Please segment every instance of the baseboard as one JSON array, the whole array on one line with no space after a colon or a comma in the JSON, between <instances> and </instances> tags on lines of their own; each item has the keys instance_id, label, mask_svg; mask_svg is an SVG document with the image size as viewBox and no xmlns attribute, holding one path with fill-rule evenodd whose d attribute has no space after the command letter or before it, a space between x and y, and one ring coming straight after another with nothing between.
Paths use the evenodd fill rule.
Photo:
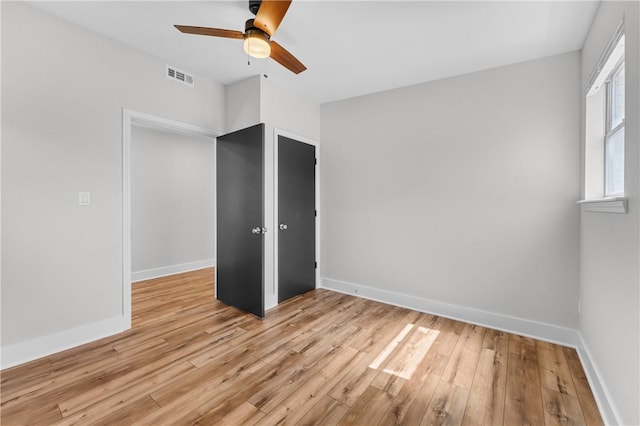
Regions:
<instances>
[{"instance_id":1,"label":"baseboard","mask_svg":"<svg viewBox=\"0 0 640 426\"><path fill-rule=\"evenodd\" d=\"M132 272L132 282L141 281L186 272L215 266L215 259L211 258L197 261L174 265L138 271Z\"/></svg>"},{"instance_id":2,"label":"baseboard","mask_svg":"<svg viewBox=\"0 0 640 426\"><path fill-rule=\"evenodd\" d=\"M581 334L579 334L579 343L576 349L598 407L605 425L618 425L622 424L620 415L612 402L614 401L610 396L610 394L603 380L599 370L593 362L593 358Z\"/></svg>"},{"instance_id":3,"label":"baseboard","mask_svg":"<svg viewBox=\"0 0 640 426\"><path fill-rule=\"evenodd\" d=\"M576 347L579 341L578 334L576 330L524 319L441 302L415 296L365 286L332 279L321 278L321 287L328 289L419 311L507 332L572 347Z\"/></svg>"},{"instance_id":4,"label":"baseboard","mask_svg":"<svg viewBox=\"0 0 640 426\"><path fill-rule=\"evenodd\" d=\"M123 316L112 318L71 329L59 332L24 342L22 342L0 348L1 359L0 366L2 370L78 346L106 337L122 332L130 328L130 321Z\"/></svg>"}]
</instances>

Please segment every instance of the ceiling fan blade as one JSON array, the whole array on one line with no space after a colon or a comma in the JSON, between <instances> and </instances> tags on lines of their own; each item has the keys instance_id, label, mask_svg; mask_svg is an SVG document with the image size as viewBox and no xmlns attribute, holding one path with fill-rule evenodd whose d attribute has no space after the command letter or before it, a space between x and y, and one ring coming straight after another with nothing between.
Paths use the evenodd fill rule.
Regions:
<instances>
[{"instance_id":1,"label":"ceiling fan blade","mask_svg":"<svg viewBox=\"0 0 640 426\"><path fill-rule=\"evenodd\" d=\"M271 51L270 57L294 73L298 74L308 69L302 63L289 52L275 41L270 41Z\"/></svg>"},{"instance_id":2,"label":"ceiling fan blade","mask_svg":"<svg viewBox=\"0 0 640 426\"><path fill-rule=\"evenodd\" d=\"M175 28L184 33L212 36L230 38L239 39L243 39L243 33L239 31L230 30L213 28L192 26L174 25Z\"/></svg>"},{"instance_id":3,"label":"ceiling fan blade","mask_svg":"<svg viewBox=\"0 0 640 426\"><path fill-rule=\"evenodd\" d=\"M284 17L290 5L292 0L262 0L261 4L254 20L254 26L266 32L271 36L274 34Z\"/></svg>"}]
</instances>

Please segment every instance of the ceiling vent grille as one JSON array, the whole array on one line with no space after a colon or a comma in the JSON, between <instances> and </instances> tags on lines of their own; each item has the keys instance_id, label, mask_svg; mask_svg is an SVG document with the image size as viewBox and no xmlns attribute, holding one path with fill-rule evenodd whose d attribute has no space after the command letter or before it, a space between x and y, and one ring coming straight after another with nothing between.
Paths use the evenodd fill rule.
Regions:
<instances>
[{"instance_id":1,"label":"ceiling vent grille","mask_svg":"<svg viewBox=\"0 0 640 426\"><path fill-rule=\"evenodd\" d=\"M191 74L168 65L166 65L166 72L165 74L167 78L193 87L194 85L194 78Z\"/></svg>"}]
</instances>

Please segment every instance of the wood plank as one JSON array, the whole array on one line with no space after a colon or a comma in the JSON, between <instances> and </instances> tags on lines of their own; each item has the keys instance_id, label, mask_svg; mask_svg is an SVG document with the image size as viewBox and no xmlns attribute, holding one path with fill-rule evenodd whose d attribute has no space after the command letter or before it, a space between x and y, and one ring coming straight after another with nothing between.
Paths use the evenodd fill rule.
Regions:
<instances>
[{"instance_id":1,"label":"wood plank","mask_svg":"<svg viewBox=\"0 0 640 426\"><path fill-rule=\"evenodd\" d=\"M152 398L147 395L145 395L140 398L122 407L115 411L111 411L105 416L96 421L91 420L91 424L97 426L101 425L108 426L114 425L133 424L141 419L149 413L154 411L159 408Z\"/></svg>"},{"instance_id":2,"label":"wood plank","mask_svg":"<svg viewBox=\"0 0 640 426\"><path fill-rule=\"evenodd\" d=\"M440 333L433 346L434 350L449 358L456 347L459 339L465 327L464 323L444 318L442 318L438 329Z\"/></svg>"},{"instance_id":3,"label":"wood plank","mask_svg":"<svg viewBox=\"0 0 640 426\"><path fill-rule=\"evenodd\" d=\"M504 416L504 425L518 424L534 426L544 424L544 416L539 379L536 349L536 344L534 340L517 336L510 336Z\"/></svg>"},{"instance_id":4,"label":"wood plank","mask_svg":"<svg viewBox=\"0 0 640 426\"><path fill-rule=\"evenodd\" d=\"M54 402L44 402L41 404L30 403L28 410L21 404L17 404L7 407L3 407L0 411L0 424L5 425L46 425L53 424L63 418L59 409Z\"/></svg>"},{"instance_id":5,"label":"wood plank","mask_svg":"<svg viewBox=\"0 0 640 426\"><path fill-rule=\"evenodd\" d=\"M353 405L369 386L379 372L369 367L375 356L371 355L364 358L353 368L329 391L328 395L334 399L349 407Z\"/></svg>"},{"instance_id":6,"label":"wood plank","mask_svg":"<svg viewBox=\"0 0 640 426\"><path fill-rule=\"evenodd\" d=\"M349 409L349 407L339 402L327 395L325 395L319 400L317 404L308 411L296 424L300 426L324 425L334 425L341 420Z\"/></svg>"},{"instance_id":7,"label":"wood plank","mask_svg":"<svg viewBox=\"0 0 640 426\"><path fill-rule=\"evenodd\" d=\"M470 390L472 383L486 329L475 325L467 324L464 328L451 355L450 360L443 374L442 379L459 387Z\"/></svg>"},{"instance_id":8,"label":"wood plank","mask_svg":"<svg viewBox=\"0 0 640 426\"><path fill-rule=\"evenodd\" d=\"M578 399L562 393L542 387L542 398L544 406L545 424L555 426L565 425L580 426L586 425Z\"/></svg>"},{"instance_id":9,"label":"wood plank","mask_svg":"<svg viewBox=\"0 0 640 426\"><path fill-rule=\"evenodd\" d=\"M472 425L486 425L503 424L504 409L506 385L508 350L505 344L502 348L497 351L490 349L482 349L480 355L463 421L463 424ZM500 346L493 346L497 348Z\"/></svg>"},{"instance_id":10,"label":"wood plank","mask_svg":"<svg viewBox=\"0 0 640 426\"><path fill-rule=\"evenodd\" d=\"M562 347L545 342L537 342L536 347L539 366L540 378L541 386L565 394L577 397L576 390L573 381Z\"/></svg>"},{"instance_id":11,"label":"wood plank","mask_svg":"<svg viewBox=\"0 0 640 426\"><path fill-rule=\"evenodd\" d=\"M580 362L578 355L575 349L562 347L571 373L583 414L586 423L590 425L603 425L604 423L600 414L594 397L587 379L587 377Z\"/></svg>"},{"instance_id":12,"label":"wood plank","mask_svg":"<svg viewBox=\"0 0 640 426\"><path fill-rule=\"evenodd\" d=\"M428 374L419 380L415 378L407 382L400 392L392 401L392 405L382 418L379 424L384 425L394 424L397 425L415 425L420 424L425 415L434 394L441 380L440 376L432 374Z\"/></svg>"},{"instance_id":13,"label":"wood plank","mask_svg":"<svg viewBox=\"0 0 640 426\"><path fill-rule=\"evenodd\" d=\"M439 384L423 419L420 425L458 425L462 424L463 416L469 395L469 391L445 381L441 380Z\"/></svg>"},{"instance_id":14,"label":"wood plank","mask_svg":"<svg viewBox=\"0 0 640 426\"><path fill-rule=\"evenodd\" d=\"M239 425L250 426L254 424L262 418L265 414L248 402L246 401L221 418L218 424L224 426L235 426Z\"/></svg>"},{"instance_id":15,"label":"wood plank","mask_svg":"<svg viewBox=\"0 0 640 426\"><path fill-rule=\"evenodd\" d=\"M389 394L373 386L369 386L353 406L347 411L338 424L342 426L352 425L356 426L363 425L373 425L377 424L384 414L391 406L391 398Z\"/></svg>"},{"instance_id":16,"label":"wood plank","mask_svg":"<svg viewBox=\"0 0 640 426\"><path fill-rule=\"evenodd\" d=\"M46 381L49 376L54 372L49 358L44 358L28 363L30 369L26 370L21 366L9 368L2 371L0 377L0 386L2 386L2 393L0 396L0 403L5 403L10 400L23 394L31 392L43 386L42 382ZM14 389L19 392L14 393Z\"/></svg>"}]
</instances>

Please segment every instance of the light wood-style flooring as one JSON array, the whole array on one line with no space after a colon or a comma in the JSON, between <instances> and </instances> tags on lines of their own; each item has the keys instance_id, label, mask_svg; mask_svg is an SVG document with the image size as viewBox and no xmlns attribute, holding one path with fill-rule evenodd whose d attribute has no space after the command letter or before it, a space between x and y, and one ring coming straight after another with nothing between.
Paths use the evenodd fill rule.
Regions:
<instances>
[{"instance_id":1,"label":"light wood-style flooring","mask_svg":"<svg viewBox=\"0 0 640 426\"><path fill-rule=\"evenodd\" d=\"M446 424L451 425L600 425L602 421L575 350L535 340L325 290L315 290L281 304L261 320L216 301L213 294L213 270L207 269L133 284L133 328L126 332L1 372L1 425L141 424L146 425L192 424L265 425L285 424L418 425Z\"/></svg>"}]
</instances>

